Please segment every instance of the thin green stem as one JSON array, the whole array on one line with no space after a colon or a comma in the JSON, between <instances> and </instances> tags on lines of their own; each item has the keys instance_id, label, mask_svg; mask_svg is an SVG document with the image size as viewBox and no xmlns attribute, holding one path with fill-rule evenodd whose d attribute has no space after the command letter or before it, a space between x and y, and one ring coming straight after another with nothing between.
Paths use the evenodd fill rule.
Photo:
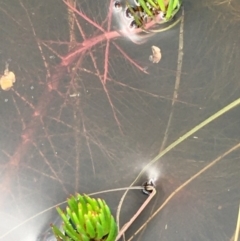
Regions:
<instances>
[{"instance_id":1,"label":"thin green stem","mask_svg":"<svg viewBox=\"0 0 240 241\"><path fill-rule=\"evenodd\" d=\"M145 208L147 205L152 199L155 195L156 194L156 190L153 186L152 188L152 192L146 200L134 215L126 224L122 227L117 236L116 241L118 241L121 237L132 224L139 215Z\"/></svg>"},{"instance_id":2,"label":"thin green stem","mask_svg":"<svg viewBox=\"0 0 240 241\"><path fill-rule=\"evenodd\" d=\"M237 222L235 234L234 241L238 241L239 234L240 230L240 203L239 205L239 209Z\"/></svg>"},{"instance_id":3,"label":"thin green stem","mask_svg":"<svg viewBox=\"0 0 240 241\"><path fill-rule=\"evenodd\" d=\"M141 176L149 167L155 163L163 156L175 147L181 143L189 137L205 126L213 121L222 115L234 108L240 104L240 98L239 98L228 105L208 118L198 125L186 133L174 142L171 144L161 152L145 166L142 170L134 180L130 186L131 187L134 185ZM116 217L117 225L119 225L119 220L120 212L117 212ZM124 199L128 191L127 189L121 198ZM119 210L121 210L121 207L119 207Z\"/></svg>"},{"instance_id":4,"label":"thin green stem","mask_svg":"<svg viewBox=\"0 0 240 241\"><path fill-rule=\"evenodd\" d=\"M140 19L138 15L137 17L137 14L136 14L131 6L131 4L130 6L128 2L127 1L127 5L130 11L133 16L135 21L136 21L137 26L142 26L143 24Z\"/></svg>"},{"instance_id":5,"label":"thin green stem","mask_svg":"<svg viewBox=\"0 0 240 241\"><path fill-rule=\"evenodd\" d=\"M174 142L171 144L161 152L145 166L136 178L131 186L135 183L138 179L149 167L150 166L156 162L163 156L175 147L181 143L189 137L205 126L213 121L222 115L234 108L240 104L240 98L239 98L228 105L208 118L198 125L186 133Z\"/></svg>"},{"instance_id":6,"label":"thin green stem","mask_svg":"<svg viewBox=\"0 0 240 241\"><path fill-rule=\"evenodd\" d=\"M141 5L144 10L149 16L153 16L153 15L152 11L148 8L144 0L139 0L140 5Z\"/></svg>"},{"instance_id":7,"label":"thin green stem","mask_svg":"<svg viewBox=\"0 0 240 241\"><path fill-rule=\"evenodd\" d=\"M153 6L154 8L158 8L158 6L152 1L154 0L147 0L149 4Z\"/></svg>"},{"instance_id":8,"label":"thin green stem","mask_svg":"<svg viewBox=\"0 0 240 241\"><path fill-rule=\"evenodd\" d=\"M163 0L157 0L159 6L161 10L161 11L165 13L166 9L165 4Z\"/></svg>"},{"instance_id":9,"label":"thin green stem","mask_svg":"<svg viewBox=\"0 0 240 241\"><path fill-rule=\"evenodd\" d=\"M148 224L173 198L174 197L184 188L201 175L215 165L221 160L222 160L228 155L240 148L240 143L238 143L238 144L234 146L227 151L222 154L214 160L204 167L199 171L178 187L170 194L156 211L147 219L144 223L127 241L131 241L139 232L145 228ZM239 231L239 227L237 224L236 230L238 228ZM240 219L239 221L239 226L240 224ZM233 241L238 241L236 240L235 240Z\"/></svg>"},{"instance_id":10,"label":"thin green stem","mask_svg":"<svg viewBox=\"0 0 240 241\"><path fill-rule=\"evenodd\" d=\"M171 18L173 10L173 8L174 0L169 0L168 6L167 10L166 17L167 20Z\"/></svg>"}]
</instances>

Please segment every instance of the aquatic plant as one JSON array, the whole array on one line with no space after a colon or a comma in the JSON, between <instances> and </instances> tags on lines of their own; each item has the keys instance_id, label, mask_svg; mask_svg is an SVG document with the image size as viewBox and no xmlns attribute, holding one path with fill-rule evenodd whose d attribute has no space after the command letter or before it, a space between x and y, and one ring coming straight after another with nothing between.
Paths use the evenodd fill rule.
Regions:
<instances>
[{"instance_id":1,"label":"aquatic plant","mask_svg":"<svg viewBox=\"0 0 240 241\"><path fill-rule=\"evenodd\" d=\"M51 225L53 232L55 236L58 241L115 241L117 234L117 226L114 218L111 213L110 209L104 200L91 198L86 195L75 194L77 195L70 197L67 201L67 206L65 212L58 207L57 206L57 210L63 222L61 231L56 225Z\"/></svg>"},{"instance_id":2,"label":"aquatic plant","mask_svg":"<svg viewBox=\"0 0 240 241\"><path fill-rule=\"evenodd\" d=\"M145 24L153 20L154 20L158 23L164 23L168 22L173 19L173 17L177 14L180 9L182 4L182 0L134 0L135 6L131 5L127 1L127 7L125 12L127 17L132 18L134 18L134 22L131 24L135 27L144 27Z\"/></svg>"}]
</instances>

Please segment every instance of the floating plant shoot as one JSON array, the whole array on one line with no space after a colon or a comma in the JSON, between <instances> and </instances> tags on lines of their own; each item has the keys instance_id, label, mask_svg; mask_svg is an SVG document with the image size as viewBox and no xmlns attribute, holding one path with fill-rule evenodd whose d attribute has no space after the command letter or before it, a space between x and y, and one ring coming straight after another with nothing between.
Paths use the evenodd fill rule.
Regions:
<instances>
[{"instance_id":1,"label":"floating plant shoot","mask_svg":"<svg viewBox=\"0 0 240 241\"><path fill-rule=\"evenodd\" d=\"M52 229L55 236L57 240L70 241L98 241L102 240L111 241L115 241L117 234L117 226L114 218L111 213L110 209L104 200L92 198L87 195L76 194L76 195L69 198L67 202L68 204L65 212L58 207L57 210L63 222L62 226L63 230L62 232L54 225L52 225Z\"/></svg>"},{"instance_id":2,"label":"floating plant shoot","mask_svg":"<svg viewBox=\"0 0 240 241\"><path fill-rule=\"evenodd\" d=\"M181 12L182 0L117 0L113 2L113 9L116 21L120 29L120 33L129 38L135 43L144 43L147 38L154 35L154 33L164 32L172 28L178 24L183 17L184 13L183 8Z\"/></svg>"},{"instance_id":3,"label":"floating plant shoot","mask_svg":"<svg viewBox=\"0 0 240 241\"><path fill-rule=\"evenodd\" d=\"M51 226L53 233L55 237L58 241L115 241L120 239L121 237L131 225L151 200L156 193L154 179L147 180L141 187L126 188L129 189L141 189L143 193L148 195L148 197L142 205L130 220L119 230L116 222L111 212L109 207L104 200L100 199L91 198L90 196L86 195L77 194L70 197L67 201L67 206L65 211L57 207L57 211L60 216L63 223L60 228L53 224Z\"/></svg>"},{"instance_id":4,"label":"floating plant shoot","mask_svg":"<svg viewBox=\"0 0 240 241\"><path fill-rule=\"evenodd\" d=\"M135 28L144 28L147 23L154 20L155 22L159 24L168 22L173 19L180 9L182 4L182 0L134 0L134 4L130 4L127 0L126 5L128 6L126 7L125 14L127 18L133 18L134 20L133 19L132 26L134 21Z\"/></svg>"}]
</instances>

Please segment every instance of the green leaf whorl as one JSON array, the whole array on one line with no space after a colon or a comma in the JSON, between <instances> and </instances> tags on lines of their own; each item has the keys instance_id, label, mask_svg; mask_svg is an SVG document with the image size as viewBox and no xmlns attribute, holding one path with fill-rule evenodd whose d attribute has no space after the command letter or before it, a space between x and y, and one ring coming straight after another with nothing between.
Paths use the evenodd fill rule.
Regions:
<instances>
[{"instance_id":1,"label":"green leaf whorl","mask_svg":"<svg viewBox=\"0 0 240 241\"><path fill-rule=\"evenodd\" d=\"M117 234L117 226L114 218L111 213L110 209L104 200L100 199L95 199L85 195L76 194L75 196L71 196L67 201L67 206L65 212L58 207L57 210L62 219L63 223L62 227L63 231L60 231L56 226L52 225L52 229L55 236L58 241L115 241Z\"/></svg>"}]
</instances>

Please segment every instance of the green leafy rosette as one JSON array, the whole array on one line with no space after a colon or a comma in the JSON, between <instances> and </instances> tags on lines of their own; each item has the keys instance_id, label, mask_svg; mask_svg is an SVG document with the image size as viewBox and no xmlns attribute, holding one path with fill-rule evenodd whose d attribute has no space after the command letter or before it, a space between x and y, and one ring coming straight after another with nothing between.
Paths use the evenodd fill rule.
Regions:
<instances>
[{"instance_id":1,"label":"green leafy rosette","mask_svg":"<svg viewBox=\"0 0 240 241\"><path fill-rule=\"evenodd\" d=\"M117 226L114 218L111 213L110 209L104 200L91 198L89 196L78 194L70 197L67 201L68 204L65 212L58 207L57 206L57 211L61 217L63 221L62 227L62 231L55 226L51 225L53 232L55 236L58 241L115 241L117 234Z\"/></svg>"}]
</instances>

